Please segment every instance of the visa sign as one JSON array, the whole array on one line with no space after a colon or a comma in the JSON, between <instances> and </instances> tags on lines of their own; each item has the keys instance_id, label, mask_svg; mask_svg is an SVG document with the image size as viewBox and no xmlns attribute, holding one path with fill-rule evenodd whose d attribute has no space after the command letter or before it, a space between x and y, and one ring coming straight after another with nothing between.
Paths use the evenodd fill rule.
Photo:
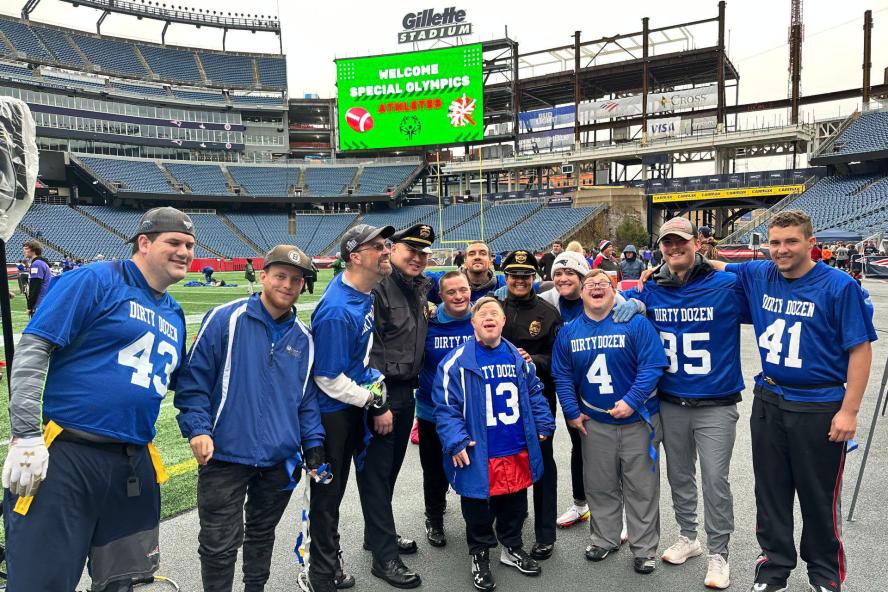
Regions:
<instances>
[{"instance_id":1,"label":"visa sign","mask_svg":"<svg viewBox=\"0 0 888 592\"><path fill-rule=\"evenodd\" d=\"M681 117L673 117L671 118L663 118L649 121L647 125L647 132L649 137L666 137L675 136L679 134L681 126Z\"/></svg>"}]
</instances>

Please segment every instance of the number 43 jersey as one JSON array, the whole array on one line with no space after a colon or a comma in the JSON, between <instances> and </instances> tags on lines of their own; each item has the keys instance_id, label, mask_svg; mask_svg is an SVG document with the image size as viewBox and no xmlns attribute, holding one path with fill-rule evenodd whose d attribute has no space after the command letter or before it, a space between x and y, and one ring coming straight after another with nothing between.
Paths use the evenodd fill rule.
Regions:
<instances>
[{"instance_id":1,"label":"number 43 jersey","mask_svg":"<svg viewBox=\"0 0 888 592\"><path fill-rule=\"evenodd\" d=\"M659 384L659 392L683 398L718 398L741 392L744 388L740 360L740 322L750 322L746 297L739 279L732 274L712 271L706 275L695 277L681 287L663 287L650 280L645 283L643 291L631 290L622 294L627 298L637 298L647 306L647 318L653 323L661 339L669 364Z\"/></svg>"},{"instance_id":2,"label":"number 43 jersey","mask_svg":"<svg viewBox=\"0 0 888 592\"><path fill-rule=\"evenodd\" d=\"M146 444L153 439L161 401L183 357L185 340L185 320L181 308L168 293L159 295L151 289L134 262L128 261L95 263L61 276L25 330L56 345L52 353L43 396L43 417L60 425L136 444Z\"/></svg>"},{"instance_id":3,"label":"number 43 jersey","mask_svg":"<svg viewBox=\"0 0 888 592\"><path fill-rule=\"evenodd\" d=\"M793 281L786 280L771 261L727 265L726 270L737 274L747 294L761 359L763 373L756 376L755 381L788 400L807 402L830 402L843 400L849 358L848 350L859 343L876 340L876 335L862 290L851 277L841 271L818 262L807 274Z\"/></svg>"}]
</instances>

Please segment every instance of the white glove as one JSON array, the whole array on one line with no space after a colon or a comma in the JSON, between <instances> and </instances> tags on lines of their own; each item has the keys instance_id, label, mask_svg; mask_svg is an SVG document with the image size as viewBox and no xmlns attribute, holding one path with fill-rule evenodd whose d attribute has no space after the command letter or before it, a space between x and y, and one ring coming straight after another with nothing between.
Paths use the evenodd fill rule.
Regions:
<instances>
[{"instance_id":1,"label":"white glove","mask_svg":"<svg viewBox=\"0 0 888 592\"><path fill-rule=\"evenodd\" d=\"M31 496L35 494L41 482L46 478L49 456L43 436L24 438L13 438L3 467L2 482L3 487L10 489L11 494L23 496Z\"/></svg>"}]
</instances>

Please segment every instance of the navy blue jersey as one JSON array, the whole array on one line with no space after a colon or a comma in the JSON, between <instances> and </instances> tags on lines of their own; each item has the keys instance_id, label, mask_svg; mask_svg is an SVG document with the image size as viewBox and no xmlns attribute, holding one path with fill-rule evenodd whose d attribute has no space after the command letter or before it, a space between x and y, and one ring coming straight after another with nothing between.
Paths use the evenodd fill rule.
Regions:
<instances>
[{"instance_id":1,"label":"navy blue jersey","mask_svg":"<svg viewBox=\"0 0 888 592\"><path fill-rule=\"evenodd\" d=\"M737 275L746 292L761 358L763 371L754 380L789 400L808 402L833 402L843 400L849 358L848 350L857 345L877 338L862 290L852 278L845 273L819 262L804 276L793 281L786 280L770 260L729 265L725 269Z\"/></svg>"},{"instance_id":2,"label":"navy blue jersey","mask_svg":"<svg viewBox=\"0 0 888 592\"><path fill-rule=\"evenodd\" d=\"M578 298L574 300L566 300L563 296L559 296L558 301L558 308L562 319L565 325L566 324L572 321L584 313L584 307L582 298Z\"/></svg>"},{"instance_id":3,"label":"navy blue jersey","mask_svg":"<svg viewBox=\"0 0 888 592\"><path fill-rule=\"evenodd\" d=\"M186 339L184 314L176 301L167 293L159 295L152 290L135 264L129 260L122 262L95 263L60 276L24 332L38 336L56 345L52 353L43 396L43 417L65 427L77 429L127 442L145 445L153 439L160 404L183 358Z\"/></svg>"},{"instance_id":4,"label":"navy blue jersey","mask_svg":"<svg viewBox=\"0 0 888 592\"><path fill-rule=\"evenodd\" d=\"M452 320L445 322L439 321L443 307L434 318L430 319L425 345L423 364L419 377L419 387L416 393L416 411L417 417L429 421L434 421L434 409L432 401L432 394L435 376L441 361L453 348L469 340L474 334L470 315L464 319Z\"/></svg>"},{"instance_id":5,"label":"navy blue jersey","mask_svg":"<svg viewBox=\"0 0 888 592\"><path fill-rule=\"evenodd\" d=\"M488 458L494 458L510 456L528 448L520 413L518 380L515 358L503 340L496 348L490 349L476 341L476 359L484 377L486 401L486 414Z\"/></svg>"},{"instance_id":6,"label":"navy blue jersey","mask_svg":"<svg viewBox=\"0 0 888 592\"><path fill-rule=\"evenodd\" d=\"M583 314L559 331L554 348L552 374L565 417L574 420L582 413L604 423L631 423L641 420L644 415L656 413L659 409L659 402L654 394L657 383L668 364L663 348L654 328L648 320L638 314L626 323L616 323L610 315L601 321L596 321ZM637 411L627 418L615 419L607 413L620 399Z\"/></svg>"},{"instance_id":7,"label":"navy blue jersey","mask_svg":"<svg viewBox=\"0 0 888 592\"><path fill-rule=\"evenodd\" d=\"M427 297L429 301L439 305L442 302L439 294L439 280L447 271L439 271L437 272L426 272L425 276L429 278L432 282L431 288ZM471 302L474 303L482 297L487 295L500 287L505 286L505 277L500 274L496 274L496 285L476 290L472 288L471 295ZM536 282L533 289L537 288Z\"/></svg>"},{"instance_id":8,"label":"navy blue jersey","mask_svg":"<svg viewBox=\"0 0 888 592\"><path fill-rule=\"evenodd\" d=\"M333 379L342 374L361 386L377 381L381 375L379 371L368 367L373 338L374 312L372 294L365 294L346 284L343 279L345 275L336 275L329 284L312 315L311 328L315 346L314 375ZM349 407L347 403L340 402L321 392L319 404L322 413L334 412Z\"/></svg>"},{"instance_id":9,"label":"navy blue jersey","mask_svg":"<svg viewBox=\"0 0 888 592\"><path fill-rule=\"evenodd\" d=\"M659 391L676 396L690 398L713 398L739 393L744 387L740 363L740 323L749 321L748 305L743 287L734 275L712 271L708 275L692 279L689 283L679 287L661 287L651 280L646 282L642 292L633 289L623 293L626 298L637 298L646 305L648 318L659 333L669 364L659 384Z\"/></svg>"}]
</instances>

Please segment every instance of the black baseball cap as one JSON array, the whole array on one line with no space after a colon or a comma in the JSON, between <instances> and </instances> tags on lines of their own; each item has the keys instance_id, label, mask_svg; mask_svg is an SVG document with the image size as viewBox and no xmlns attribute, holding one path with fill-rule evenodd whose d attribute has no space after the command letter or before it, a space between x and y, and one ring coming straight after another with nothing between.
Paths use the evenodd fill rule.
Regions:
<instances>
[{"instance_id":1,"label":"black baseball cap","mask_svg":"<svg viewBox=\"0 0 888 592\"><path fill-rule=\"evenodd\" d=\"M433 227L427 224L416 224L410 227L394 233L391 237L392 243L403 243L415 250L428 254L432 252L431 246L435 240L435 233Z\"/></svg>"},{"instance_id":2,"label":"black baseball cap","mask_svg":"<svg viewBox=\"0 0 888 592\"><path fill-rule=\"evenodd\" d=\"M177 232L187 234L193 237L195 236L194 225L190 217L182 211L172 207L166 206L151 209L144 213L139 222L135 234L126 242L131 243L135 243L139 235L146 234L156 234L166 232Z\"/></svg>"},{"instance_id":3,"label":"black baseball cap","mask_svg":"<svg viewBox=\"0 0 888 592\"><path fill-rule=\"evenodd\" d=\"M340 249L341 257L345 260L362 245L372 240L378 236L388 240L395 232L395 228L392 226L376 227L365 224L359 224L349 229L343 236L340 243Z\"/></svg>"}]
</instances>

